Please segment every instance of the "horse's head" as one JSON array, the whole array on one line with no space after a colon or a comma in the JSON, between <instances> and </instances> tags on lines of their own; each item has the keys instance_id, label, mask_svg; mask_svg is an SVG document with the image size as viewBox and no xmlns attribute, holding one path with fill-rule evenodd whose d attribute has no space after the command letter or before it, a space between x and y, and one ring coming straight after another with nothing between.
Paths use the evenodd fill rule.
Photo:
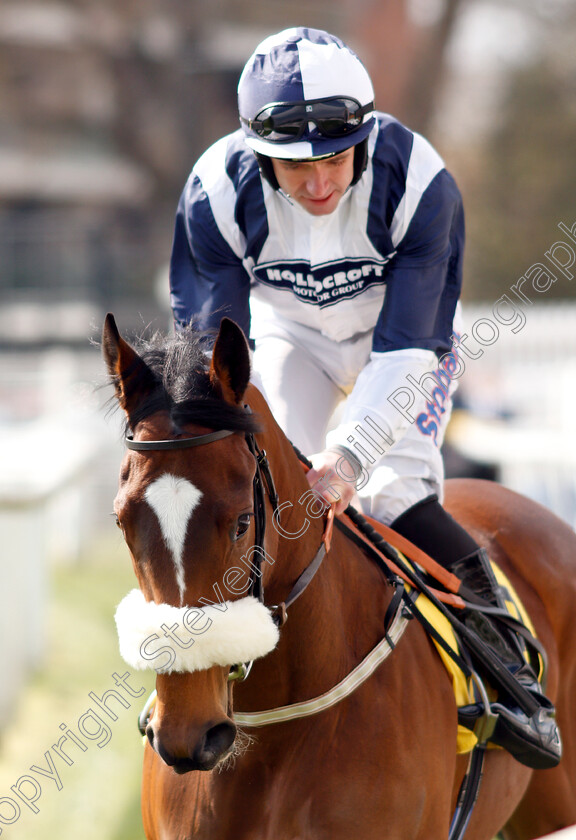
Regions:
<instances>
[{"instance_id":1,"label":"horse's head","mask_svg":"<svg viewBox=\"0 0 576 840\"><path fill-rule=\"evenodd\" d=\"M262 656L274 647L279 634L270 614L256 596L270 556L259 529L258 513L265 500L253 491L257 466L253 433L258 429L255 417L243 406L250 373L248 344L238 326L224 318L210 360L203 350L202 337L192 331L168 339L156 337L137 351L120 336L112 315L107 316L103 333L103 352L119 403L126 415L126 450L114 509L132 558L139 586L119 605L117 620L122 656L135 668L153 668L157 673L158 703L146 730L149 741L162 758L179 772L212 768L231 750L236 734L229 704L229 667Z\"/></svg>"}]
</instances>

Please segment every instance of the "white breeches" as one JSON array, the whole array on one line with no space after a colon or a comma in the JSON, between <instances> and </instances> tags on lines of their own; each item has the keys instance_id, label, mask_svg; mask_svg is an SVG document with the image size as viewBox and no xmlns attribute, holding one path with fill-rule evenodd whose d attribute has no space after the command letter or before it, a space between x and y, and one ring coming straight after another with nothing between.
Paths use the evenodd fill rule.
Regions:
<instances>
[{"instance_id":1,"label":"white breeches","mask_svg":"<svg viewBox=\"0 0 576 840\"><path fill-rule=\"evenodd\" d=\"M252 333L257 342L253 360L253 382L262 390L277 421L292 442L307 456L325 449L326 432L337 422L338 407L351 391L356 379L369 360L372 342L372 331L342 342L336 342L309 328L302 325L254 318ZM388 525L414 504L435 492L442 502L444 471L440 448L449 418L451 406L449 399L444 407L436 440L425 434L413 422L404 437L392 445L383 456L375 455L376 461L369 480L357 493L363 512Z\"/></svg>"}]
</instances>

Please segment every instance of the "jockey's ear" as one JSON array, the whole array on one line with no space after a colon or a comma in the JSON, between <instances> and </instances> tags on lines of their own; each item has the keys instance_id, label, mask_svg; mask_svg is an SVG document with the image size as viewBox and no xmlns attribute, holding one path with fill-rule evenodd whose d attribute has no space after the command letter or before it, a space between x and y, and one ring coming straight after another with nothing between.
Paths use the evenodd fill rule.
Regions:
<instances>
[{"instance_id":1,"label":"jockey's ear","mask_svg":"<svg viewBox=\"0 0 576 840\"><path fill-rule=\"evenodd\" d=\"M155 383L154 376L148 367L138 354L120 335L113 315L108 313L105 319L102 335L102 353L120 405L129 417L132 408L151 391Z\"/></svg>"},{"instance_id":2,"label":"jockey's ear","mask_svg":"<svg viewBox=\"0 0 576 840\"><path fill-rule=\"evenodd\" d=\"M210 377L214 387L220 385L224 399L235 404L241 403L250 379L250 355L247 341L242 330L235 322L228 318L222 318L220 329L213 350L210 371Z\"/></svg>"}]
</instances>

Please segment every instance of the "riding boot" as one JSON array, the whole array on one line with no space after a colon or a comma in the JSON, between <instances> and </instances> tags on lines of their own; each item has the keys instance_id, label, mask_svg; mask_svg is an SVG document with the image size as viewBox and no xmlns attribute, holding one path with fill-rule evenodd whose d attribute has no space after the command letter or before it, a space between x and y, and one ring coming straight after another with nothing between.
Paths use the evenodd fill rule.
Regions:
<instances>
[{"instance_id":1,"label":"riding boot","mask_svg":"<svg viewBox=\"0 0 576 840\"><path fill-rule=\"evenodd\" d=\"M478 597L493 607L505 610L504 595L496 580L485 549L480 548L470 535L441 506L436 496L431 496L418 503L399 517L391 527L411 541L458 577L469 594L470 609L458 612L465 625L491 647L507 670L537 701L537 709L531 716L524 712L510 696L499 696L497 702L491 704L490 712L496 716L496 725L488 740L505 748L521 763L539 769L556 766L561 758L562 746L552 704L544 695L535 673L524 657L524 642L512 629L497 621L497 617L473 608L473 603ZM487 711L481 703L459 709L459 722L473 729L475 721Z\"/></svg>"},{"instance_id":2,"label":"riding boot","mask_svg":"<svg viewBox=\"0 0 576 840\"><path fill-rule=\"evenodd\" d=\"M498 716L490 741L505 748L520 762L539 769L556 766L560 760L562 752L561 739L555 719L553 705L544 694L535 672L525 657L525 645L517 633L501 624L494 618L476 609L466 609L463 619L464 624L493 649L506 668L525 689L534 697L538 705L537 711L529 717L510 697L498 698L497 702L491 704L491 712ZM450 571L462 581L463 586L488 603L506 612L504 592L497 582L485 549L480 549L452 565ZM459 713L459 721L465 726L481 709L472 706L461 709Z\"/></svg>"}]
</instances>

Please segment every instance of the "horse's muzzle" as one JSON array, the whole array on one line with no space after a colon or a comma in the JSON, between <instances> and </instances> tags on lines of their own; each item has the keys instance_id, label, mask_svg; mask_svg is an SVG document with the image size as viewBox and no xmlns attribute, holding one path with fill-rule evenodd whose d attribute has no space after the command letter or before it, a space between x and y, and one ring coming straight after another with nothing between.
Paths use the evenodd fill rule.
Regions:
<instances>
[{"instance_id":1,"label":"horse's muzzle","mask_svg":"<svg viewBox=\"0 0 576 840\"><path fill-rule=\"evenodd\" d=\"M187 755L178 755L170 749L154 731L153 723L149 723L146 729L146 734L151 746L164 762L173 768L176 773L181 774L196 770L207 771L211 770L231 752L236 736L236 726L232 721L224 720L207 728L203 734L191 745Z\"/></svg>"}]
</instances>

